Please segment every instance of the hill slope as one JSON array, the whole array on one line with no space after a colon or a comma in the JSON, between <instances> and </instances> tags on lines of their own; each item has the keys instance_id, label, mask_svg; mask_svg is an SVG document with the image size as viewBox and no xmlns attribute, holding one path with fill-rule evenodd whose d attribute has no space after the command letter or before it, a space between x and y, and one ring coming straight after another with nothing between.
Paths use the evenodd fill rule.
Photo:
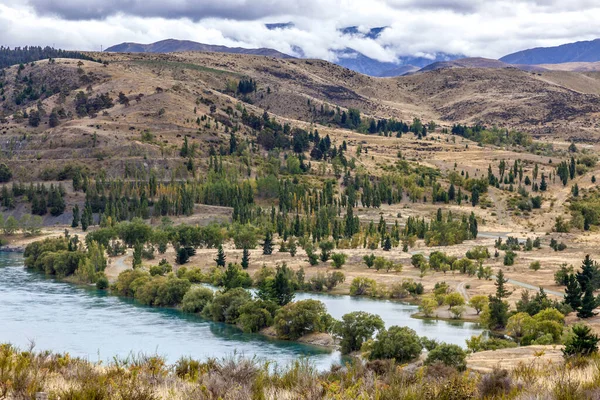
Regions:
<instances>
[{"instance_id":1,"label":"hill slope","mask_svg":"<svg viewBox=\"0 0 600 400\"><path fill-rule=\"evenodd\" d=\"M236 128L241 136L257 134L241 120L243 108L255 116L267 115L283 123L307 127L313 125L323 132L339 129L340 125L329 116L335 110L358 109L366 120L371 117L410 121L416 118L448 127L455 123L483 124L516 129L551 138L597 140L600 132L600 73L584 73L557 71L531 73L512 68L465 68L443 69L395 78L373 78L321 60L286 59L235 54L190 52L167 54L133 54L105 53L100 55L106 63L60 59L52 63L42 61L27 66L19 73L17 65L7 69L0 78L7 100L0 102L0 133L3 137L0 148L15 175L23 179L37 177L52 180L71 164L79 162L87 168L105 170L108 174L154 167L164 171L181 170L180 149L186 136L201 154L207 154L211 146L228 146L228 129ZM237 81L251 77L257 88L244 94L236 93ZM35 119L25 117L25 112L38 116L39 126L30 126ZM58 126L54 126L50 118L52 111L57 115ZM212 123L206 123L205 116L210 116ZM96 59L99 53L90 53Z\"/></svg>"},{"instance_id":2,"label":"hill slope","mask_svg":"<svg viewBox=\"0 0 600 400\"><path fill-rule=\"evenodd\" d=\"M583 41L552 47L542 47L524 50L504 56L499 60L511 64L554 64L576 62L595 62L600 61L600 39L596 39L591 41Z\"/></svg>"},{"instance_id":3,"label":"hill slope","mask_svg":"<svg viewBox=\"0 0 600 400\"><path fill-rule=\"evenodd\" d=\"M238 47L234 48L225 46L211 45L185 40L168 39L150 44L124 43L107 48L105 52L134 53L165 53L189 51L213 52L239 54L248 54L274 57L279 58L290 58L290 56L273 49L264 48L252 49L242 48Z\"/></svg>"}]
</instances>

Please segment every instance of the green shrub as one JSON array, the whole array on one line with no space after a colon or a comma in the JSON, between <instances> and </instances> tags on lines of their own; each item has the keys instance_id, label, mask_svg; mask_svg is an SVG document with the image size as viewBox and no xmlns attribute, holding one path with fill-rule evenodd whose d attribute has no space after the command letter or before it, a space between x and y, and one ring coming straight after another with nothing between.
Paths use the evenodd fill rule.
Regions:
<instances>
[{"instance_id":1,"label":"green shrub","mask_svg":"<svg viewBox=\"0 0 600 400\"><path fill-rule=\"evenodd\" d=\"M273 324L273 315L278 308L277 304L271 301L266 301L259 299L249 301L239 308L239 316L237 320L237 324L243 331L248 333L261 331L260 330Z\"/></svg>"},{"instance_id":2,"label":"green shrub","mask_svg":"<svg viewBox=\"0 0 600 400\"><path fill-rule=\"evenodd\" d=\"M347 354L361 349L363 343L371 338L375 331L384 328L384 323L380 316L360 311L356 311L343 315L341 321L336 322L334 330L335 334L341 339L340 343L342 354Z\"/></svg>"},{"instance_id":3,"label":"green shrub","mask_svg":"<svg viewBox=\"0 0 600 400\"><path fill-rule=\"evenodd\" d=\"M191 286L191 283L186 279L177 278L172 276L167 279L165 283L161 285L158 292L157 301L157 305L166 306L174 306L180 304L182 301L184 296Z\"/></svg>"},{"instance_id":4,"label":"green shrub","mask_svg":"<svg viewBox=\"0 0 600 400\"><path fill-rule=\"evenodd\" d=\"M190 313L198 313L202 312L204 308L207 304L213 300L214 294L212 290L208 288L198 287L187 291L184 296L182 300L182 311Z\"/></svg>"},{"instance_id":5,"label":"green shrub","mask_svg":"<svg viewBox=\"0 0 600 400\"><path fill-rule=\"evenodd\" d=\"M106 290L109 286L109 282L106 276L102 273L98 278L96 282L96 288L99 290Z\"/></svg>"},{"instance_id":6,"label":"green shrub","mask_svg":"<svg viewBox=\"0 0 600 400\"><path fill-rule=\"evenodd\" d=\"M466 359L467 353L459 346L452 344L447 344L443 343L438 345L428 353L428 354L425 364L430 365L436 362L441 362L448 366L450 366L462 371L462 370L466 369Z\"/></svg>"},{"instance_id":7,"label":"green shrub","mask_svg":"<svg viewBox=\"0 0 600 400\"><path fill-rule=\"evenodd\" d=\"M236 288L223 292L217 292L214 297L213 301L206 305L202 314L217 322L224 322L232 324L236 323L239 316L239 310L244 304L251 300L251 296L249 292L241 288Z\"/></svg>"},{"instance_id":8,"label":"green shrub","mask_svg":"<svg viewBox=\"0 0 600 400\"><path fill-rule=\"evenodd\" d=\"M414 330L407 327L392 326L388 330L384 329L380 330L372 344L371 351L369 357L371 360L378 359L393 359L397 362L402 363L412 361L420 355L423 347L419 337Z\"/></svg>"},{"instance_id":9,"label":"green shrub","mask_svg":"<svg viewBox=\"0 0 600 400\"><path fill-rule=\"evenodd\" d=\"M315 332L326 332L330 327L333 320L327 312L324 304L320 301L308 299L288 304L281 308L276 314L274 322L275 329L279 338L291 340L295 340L304 335Z\"/></svg>"},{"instance_id":10,"label":"green shrub","mask_svg":"<svg viewBox=\"0 0 600 400\"><path fill-rule=\"evenodd\" d=\"M377 286L376 282L372 279L363 277L357 277L353 279L350 288L350 295L355 296L363 296L361 295L370 296L374 296L377 290Z\"/></svg>"}]
</instances>

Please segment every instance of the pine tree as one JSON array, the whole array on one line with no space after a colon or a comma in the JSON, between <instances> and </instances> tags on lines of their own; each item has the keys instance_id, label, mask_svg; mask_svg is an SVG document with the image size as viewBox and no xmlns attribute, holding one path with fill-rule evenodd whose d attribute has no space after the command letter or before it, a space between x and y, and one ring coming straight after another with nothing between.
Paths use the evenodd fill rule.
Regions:
<instances>
[{"instance_id":1,"label":"pine tree","mask_svg":"<svg viewBox=\"0 0 600 400\"><path fill-rule=\"evenodd\" d=\"M267 230L264 241L263 246L263 255L271 255L273 251L273 237L271 232Z\"/></svg>"},{"instance_id":2,"label":"pine tree","mask_svg":"<svg viewBox=\"0 0 600 400\"><path fill-rule=\"evenodd\" d=\"M392 247L392 245L391 240L389 235L386 235L385 240L383 246L383 250L386 251L390 251Z\"/></svg>"},{"instance_id":3,"label":"pine tree","mask_svg":"<svg viewBox=\"0 0 600 400\"><path fill-rule=\"evenodd\" d=\"M577 315L580 318L588 318L598 315L594 310L598 305L598 301L593 294L592 287L588 285L586 289L582 300L582 304L580 309Z\"/></svg>"},{"instance_id":4,"label":"pine tree","mask_svg":"<svg viewBox=\"0 0 600 400\"><path fill-rule=\"evenodd\" d=\"M539 190L542 191L546 191L547 189L547 184L545 179L545 175L542 173L541 177L541 181L539 186Z\"/></svg>"},{"instance_id":5,"label":"pine tree","mask_svg":"<svg viewBox=\"0 0 600 400\"><path fill-rule=\"evenodd\" d=\"M288 248L289 246L289 252L292 257L296 257L295 256L297 252L297 247L295 239L292 237L291 239L290 237Z\"/></svg>"},{"instance_id":6,"label":"pine tree","mask_svg":"<svg viewBox=\"0 0 600 400\"><path fill-rule=\"evenodd\" d=\"M250 257L248 248L244 247L242 256L241 265L243 269L248 269L249 267L249 265Z\"/></svg>"},{"instance_id":7,"label":"pine tree","mask_svg":"<svg viewBox=\"0 0 600 400\"><path fill-rule=\"evenodd\" d=\"M574 274L569 274L567 277L567 281L564 298L564 303L569 305L574 310L578 311L582 304L582 292L579 284Z\"/></svg>"},{"instance_id":8,"label":"pine tree","mask_svg":"<svg viewBox=\"0 0 600 400\"><path fill-rule=\"evenodd\" d=\"M218 249L217 258L213 261L215 261L218 267L225 267L226 265L226 256L223 249L222 245L219 245Z\"/></svg>"},{"instance_id":9,"label":"pine tree","mask_svg":"<svg viewBox=\"0 0 600 400\"><path fill-rule=\"evenodd\" d=\"M80 222L80 217L78 204L73 207L73 214L72 225L70 225L74 228L78 227Z\"/></svg>"},{"instance_id":10,"label":"pine tree","mask_svg":"<svg viewBox=\"0 0 600 400\"><path fill-rule=\"evenodd\" d=\"M496 290L496 298L501 299L509 297L512 292L508 291L505 287L504 285L508 282L508 279L506 279L505 280L503 271L499 268L496 278L496 284L495 282Z\"/></svg>"},{"instance_id":11,"label":"pine tree","mask_svg":"<svg viewBox=\"0 0 600 400\"><path fill-rule=\"evenodd\" d=\"M582 292L585 292L590 285L592 291L598 289L598 282L600 278L600 272L596 263L596 262L591 259L589 255L586 255L584 260L582 263L581 271L577 272L576 278L580 286Z\"/></svg>"}]
</instances>

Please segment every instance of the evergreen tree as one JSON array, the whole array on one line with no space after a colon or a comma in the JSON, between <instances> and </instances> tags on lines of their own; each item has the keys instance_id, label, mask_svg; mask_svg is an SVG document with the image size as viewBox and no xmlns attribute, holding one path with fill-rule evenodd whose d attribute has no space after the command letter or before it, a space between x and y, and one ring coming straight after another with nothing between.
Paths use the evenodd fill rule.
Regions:
<instances>
[{"instance_id":1,"label":"evergreen tree","mask_svg":"<svg viewBox=\"0 0 600 400\"><path fill-rule=\"evenodd\" d=\"M568 274L566 281L566 286L564 298L564 303L569 305L574 310L578 311L582 304L582 293L581 288L574 274Z\"/></svg>"},{"instance_id":2,"label":"evergreen tree","mask_svg":"<svg viewBox=\"0 0 600 400\"><path fill-rule=\"evenodd\" d=\"M88 230L87 229L89 225L89 219L88 215L89 209L86 207L85 207L82 215L81 222L82 229L84 232Z\"/></svg>"},{"instance_id":3,"label":"evergreen tree","mask_svg":"<svg viewBox=\"0 0 600 400\"><path fill-rule=\"evenodd\" d=\"M598 289L598 283L600 280L600 272L597 263L591 259L589 255L586 255L584 260L582 263L581 271L578 271L576 277L582 292L585 292L589 285L593 291Z\"/></svg>"},{"instance_id":4,"label":"evergreen tree","mask_svg":"<svg viewBox=\"0 0 600 400\"><path fill-rule=\"evenodd\" d=\"M501 299L509 297L512 293L506 289L504 285L508 282L508 279L506 279L505 280L503 271L499 268L496 278L495 287L496 285L496 298Z\"/></svg>"},{"instance_id":5,"label":"evergreen tree","mask_svg":"<svg viewBox=\"0 0 600 400\"><path fill-rule=\"evenodd\" d=\"M471 203L473 207L476 206L479 202L479 191L476 186L472 191L471 198Z\"/></svg>"},{"instance_id":6,"label":"evergreen tree","mask_svg":"<svg viewBox=\"0 0 600 400\"><path fill-rule=\"evenodd\" d=\"M598 302L596 298L595 298L593 294L592 287L588 285L585 291L582 301L581 307L576 315L580 318L588 318L598 315L594 310L598 306Z\"/></svg>"},{"instance_id":7,"label":"evergreen tree","mask_svg":"<svg viewBox=\"0 0 600 400\"><path fill-rule=\"evenodd\" d=\"M539 186L539 190L542 191L546 191L547 189L547 183L545 179L545 174L542 174L541 177L541 181Z\"/></svg>"},{"instance_id":8,"label":"evergreen tree","mask_svg":"<svg viewBox=\"0 0 600 400\"><path fill-rule=\"evenodd\" d=\"M392 247L392 245L391 240L389 235L386 235L385 242L384 240L383 250L386 251L390 251Z\"/></svg>"},{"instance_id":9,"label":"evergreen tree","mask_svg":"<svg viewBox=\"0 0 600 400\"><path fill-rule=\"evenodd\" d=\"M572 334L567 341L563 350L564 357L573 356L588 356L598 351L598 343L600 339L597 335L593 333L591 327L583 324L579 324L572 327Z\"/></svg>"},{"instance_id":10,"label":"evergreen tree","mask_svg":"<svg viewBox=\"0 0 600 400\"><path fill-rule=\"evenodd\" d=\"M213 261L215 261L218 267L225 267L226 265L226 256L223 249L222 245L219 245L218 249L217 258Z\"/></svg>"},{"instance_id":11,"label":"evergreen tree","mask_svg":"<svg viewBox=\"0 0 600 400\"><path fill-rule=\"evenodd\" d=\"M273 251L273 236L271 232L267 230L263 244L263 255L271 255Z\"/></svg>"},{"instance_id":12,"label":"evergreen tree","mask_svg":"<svg viewBox=\"0 0 600 400\"><path fill-rule=\"evenodd\" d=\"M503 329L506 325L508 321L508 310L509 306L507 302L501 299L496 296L489 296L489 300L488 307L489 313L487 321L488 328L493 330L498 329Z\"/></svg>"},{"instance_id":13,"label":"evergreen tree","mask_svg":"<svg viewBox=\"0 0 600 400\"><path fill-rule=\"evenodd\" d=\"M249 267L249 265L250 257L248 248L244 247L242 256L241 265L243 269L248 269Z\"/></svg>"},{"instance_id":14,"label":"evergreen tree","mask_svg":"<svg viewBox=\"0 0 600 400\"><path fill-rule=\"evenodd\" d=\"M474 213L472 211L469 218L469 230L471 234L471 239L476 239L478 234L478 225L477 220Z\"/></svg>"},{"instance_id":15,"label":"evergreen tree","mask_svg":"<svg viewBox=\"0 0 600 400\"><path fill-rule=\"evenodd\" d=\"M79 206L77 205L76 204L73 208L73 212L72 227L75 228L79 226L80 221Z\"/></svg>"}]
</instances>

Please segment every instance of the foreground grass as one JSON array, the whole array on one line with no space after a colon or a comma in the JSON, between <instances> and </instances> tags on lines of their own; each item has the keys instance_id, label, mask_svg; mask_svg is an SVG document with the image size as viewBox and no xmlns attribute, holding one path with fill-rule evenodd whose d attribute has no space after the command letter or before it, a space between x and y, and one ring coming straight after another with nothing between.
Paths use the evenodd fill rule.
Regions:
<instances>
[{"instance_id":1,"label":"foreground grass","mask_svg":"<svg viewBox=\"0 0 600 400\"><path fill-rule=\"evenodd\" d=\"M471 371L460 372L439 363L428 367L416 365L399 366L387 361L359 362L342 367L336 366L325 372L317 372L307 361L298 361L285 368L279 368L267 362L233 356L219 360L211 359L201 362L190 359L182 359L172 366L167 365L164 359L154 356L132 356L124 360L116 359L108 364L93 363L64 354L54 354L47 352L22 351L9 345L0 345L0 399L33 399L37 392L46 392L49 399L118 399L122 400L163 399L411 399L419 400L504 399L573 399L600 399L600 357L596 356L552 365L520 364L513 371L496 370L486 375Z\"/></svg>"}]
</instances>

